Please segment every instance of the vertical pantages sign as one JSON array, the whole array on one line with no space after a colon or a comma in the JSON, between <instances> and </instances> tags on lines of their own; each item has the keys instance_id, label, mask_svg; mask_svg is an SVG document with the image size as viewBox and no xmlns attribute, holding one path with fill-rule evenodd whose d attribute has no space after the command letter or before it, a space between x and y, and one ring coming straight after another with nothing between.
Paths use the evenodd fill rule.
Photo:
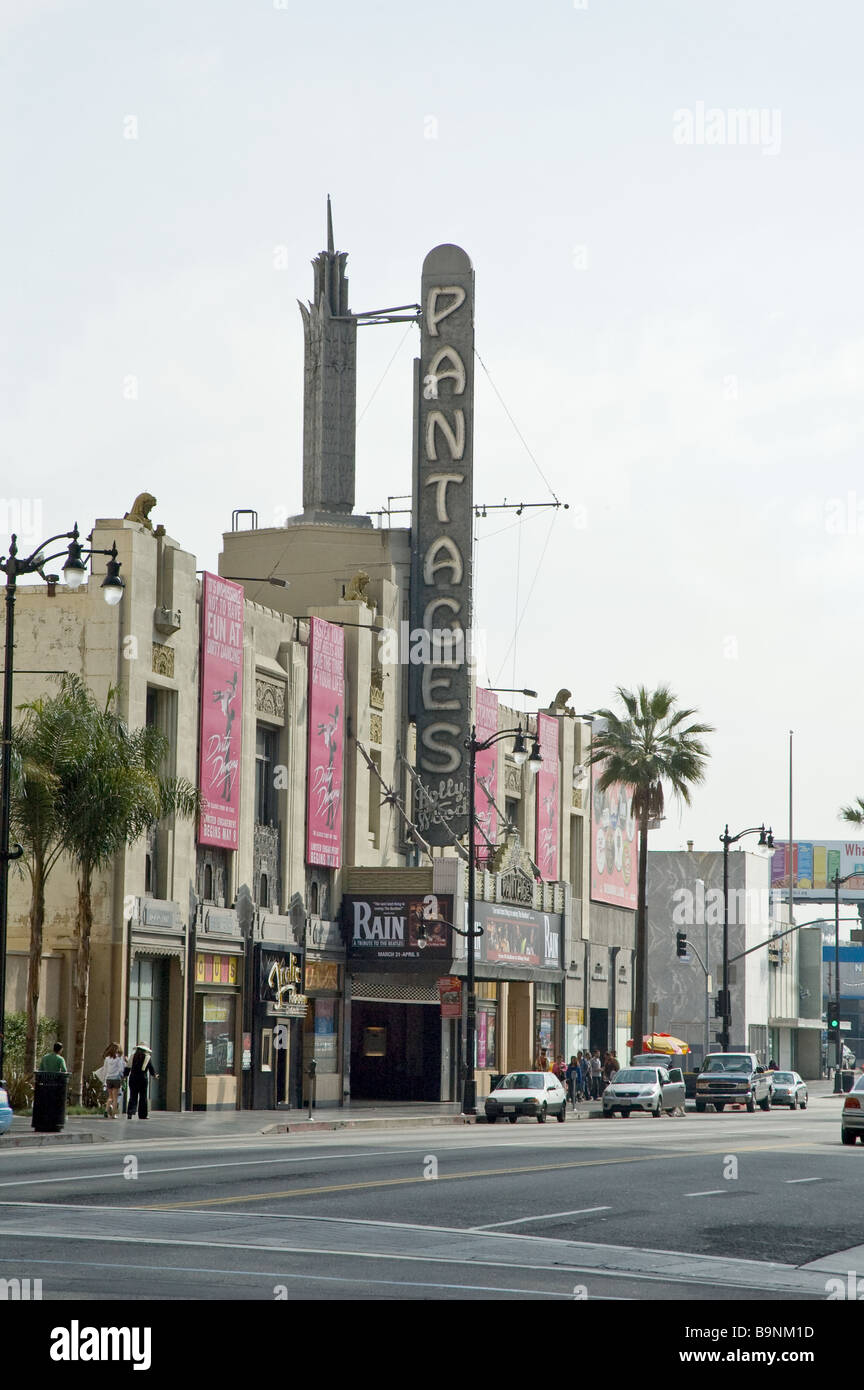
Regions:
<instances>
[{"instance_id":1,"label":"vertical pantages sign","mask_svg":"<svg viewBox=\"0 0 864 1390\"><path fill-rule=\"evenodd\" d=\"M198 830L198 843L233 850L238 849L239 807L239 781L242 717L244 587L205 571L203 578L201 656L201 692L199 786L204 802Z\"/></svg>"},{"instance_id":2,"label":"vertical pantages sign","mask_svg":"<svg viewBox=\"0 0 864 1390\"><path fill-rule=\"evenodd\" d=\"M309 655L307 805L306 859L309 864L337 868L341 866L343 757L344 753L344 633L343 628L312 616Z\"/></svg>"},{"instance_id":3,"label":"vertical pantages sign","mask_svg":"<svg viewBox=\"0 0 864 1390\"><path fill-rule=\"evenodd\" d=\"M474 338L473 327L474 278L470 260L462 248L447 244L434 248L425 258L422 275L421 353L415 377L415 448L412 527L412 655L410 672L411 712L417 726L417 769L428 796L418 797L414 818L429 843L440 846L451 842L448 830L459 837L467 833L469 757L465 746L470 722L469 636L472 610L471 593Z\"/></svg>"},{"instance_id":4,"label":"vertical pantages sign","mask_svg":"<svg viewBox=\"0 0 864 1390\"><path fill-rule=\"evenodd\" d=\"M543 880L556 881L559 875L559 774L558 751L558 720L552 716L537 714L538 740L543 761L536 777L536 822L535 855Z\"/></svg>"},{"instance_id":5,"label":"vertical pantages sign","mask_svg":"<svg viewBox=\"0 0 864 1390\"><path fill-rule=\"evenodd\" d=\"M474 843L478 860L482 862L488 859L496 842L498 815L494 802L497 795L498 748L494 746L476 753L475 764L475 818ZM475 718L477 742L482 742L496 734L498 730L498 699L496 693L481 687L477 687Z\"/></svg>"}]
</instances>

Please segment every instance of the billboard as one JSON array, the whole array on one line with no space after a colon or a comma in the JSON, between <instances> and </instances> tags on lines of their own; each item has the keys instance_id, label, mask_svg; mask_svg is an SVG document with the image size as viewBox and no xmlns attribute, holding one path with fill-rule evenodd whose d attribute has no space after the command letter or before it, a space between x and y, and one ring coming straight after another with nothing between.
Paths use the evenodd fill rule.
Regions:
<instances>
[{"instance_id":1,"label":"billboard","mask_svg":"<svg viewBox=\"0 0 864 1390\"><path fill-rule=\"evenodd\" d=\"M559 785L558 748L558 720L552 716L537 714L537 734L543 761L541 767L536 775L536 828L535 857L543 879L549 881L556 881L559 875Z\"/></svg>"},{"instance_id":2,"label":"billboard","mask_svg":"<svg viewBox=\"0 0 864 1390\"><path fill-rule=\"evenodd\" d=\"M342 827L342 796L344 737L344 630L339 626L312 616L309 655L307 804L306 859L308 864L336 868L341 867Z\"/></svg>"},{"instance_id":3,"label":"billboard","mask_svg":"<svg viewBox=\"0 0 864 1390\"><path fill-rule=\"evenodd\" d=\"M198 843L232 850L238 849L239 811L239 782L242 718L244 587L206 571L203 576L201 654L201 695L199 763L199 786L204 803L198 829Z\"/></svg>"},{"instance_id":4,"label":"billboard","mask_svg":"<svg viewBox=\"0 0 864 1390\"><path fill-rule=\"evenodd\" d=\"M411 613L413 633L427 634L428 659L410 664L410 712L417 722L417 772L429 795L418 799L414 813L418 829L432 846L451 844L452 834L461 837L467 833L469 759L465 745L471 714L468 643L471 614L474 335L473 320L474 278L470 259L461 247L445 244L432 249L424 260L421 285L421 356L415 368L415 435L412 524ZM441 635L457 640L443 649Z\"/></svg>"},{"instance_id":5,"label":"billboard","mask_svg":"<svg viewBox=\"0 0 864 1390\"><path fill-rule=\"evenodd\" d=\"M475 754L475 821L474 840L476 856L479 862L487 861L492 851L490 847L496 844L498 815L494 802L497 792L498 748L494 746ZM476 693L476 738L480 743L498 733L498 698L494 692L478 686Z\"/></svg>"},{"instance_id":6,"label":"billboard","mask_svg":"<svg viewBox=\"0 0 864 1390\"><path fill-rule=\"evenodd\" d=\"M400 970L421 964L440 969L451 961L451 931L453 896L429 894L368 893L344 895L342 901L343 921L345 925L347 954L353 969L365 963L375 970ZM426 944L420 945L421 934Z\"/></svg>"},{"instance_id":7,"label":"billboard","mask_svg":"<svg viewBox=\"0 0 864 1390\"><path fill-rule=\"evenodd\" d=\"M833 879L837 876L843 878L851 874L859 877L840 887L840 899L858 900L864 888L864 843L853 840L823 840L818 842L810 841L793 842L792 853L793 890L796 898L826 901L834 896ZM789 883L789 841L776 841L771 870L772 887L782 891Z\"/></svg>"},{"instance_id":8,"label":"billboard","mask_svg":"<svg viewBox=\"0 0 864 1390\"><path fill-rule=\"evenodd\" d=\"M617 783L602 792L597 785L602 774L603 764L592 765L592 828L590 896L593 901L635 910L637 906L638 886L638 848L636 820L632 812L632 790Z\"/></svg>"},{"instance_id":9,"label":"billboard","mask_svg":"<svg viewBox=\"0 0 864 1390\"><path fill-rule=\"evenodd\" d=\"M553 913L545 913L527 908L477 901L475 905L475 925L483 928L483 934L476 939L476 955L478 960L501 965L558 969L562 968L562 915ZM466 954L465 941L460 938L458 956L463 959Z\"/></svg>"}]
</instances>

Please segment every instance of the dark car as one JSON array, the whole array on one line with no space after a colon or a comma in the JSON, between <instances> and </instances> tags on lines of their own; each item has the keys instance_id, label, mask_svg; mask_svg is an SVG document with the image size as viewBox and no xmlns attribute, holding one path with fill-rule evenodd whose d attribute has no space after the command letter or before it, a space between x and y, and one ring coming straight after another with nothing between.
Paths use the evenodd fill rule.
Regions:
<instances>
[{"instance_id":1,"label":"dark car","mask_svg":"<svg viewBox=\"0 0 864 1390\"><path fill-rule=\"evenodd\" d=\"M754 1112L758 1104L765 1112L771 1109L772 1087L771 1074L759 1063L754 1053L714 1053L705 1059L696 1082L696 1111L702 1113L710 1102L719 1112L727 1105L745 1105L748 1112Z\"/></svg>"}]
</instances>

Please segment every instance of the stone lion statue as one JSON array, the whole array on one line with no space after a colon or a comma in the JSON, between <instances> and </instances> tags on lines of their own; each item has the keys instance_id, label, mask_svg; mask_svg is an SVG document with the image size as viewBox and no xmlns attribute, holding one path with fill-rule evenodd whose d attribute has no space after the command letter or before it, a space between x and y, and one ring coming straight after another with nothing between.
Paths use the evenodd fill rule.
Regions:
<instances>
[{"instance_id":1,"label":"stone lion statue","mask_svg":"<svg viewBox=\"0 0 864 1390\"><path fill-rule=\"evenodd\" d=\"M133 503L131 510L126 513L124 519L130 519L140 523L152 532L153 526L149 515L158 500L148 492L144 491L139 494Z\"/></svg>"},{"instance_id":2,"label":"stone lion statue","mask_svg":"<svg viewBox=\"0 0 864 1390\"><path fill-rule=\"evenodd\" d=\"M349 582L345 589L344 598L349 601L360 601L364 603L371 609L375 606L367 591L370 577L365 571L358 571Z\"/></svg>"}]
</instances>

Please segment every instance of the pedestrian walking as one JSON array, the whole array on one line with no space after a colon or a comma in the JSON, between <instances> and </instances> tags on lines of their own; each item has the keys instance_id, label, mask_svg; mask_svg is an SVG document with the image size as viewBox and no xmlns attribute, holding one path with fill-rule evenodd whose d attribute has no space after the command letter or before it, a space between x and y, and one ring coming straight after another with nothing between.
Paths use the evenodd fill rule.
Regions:
<instances>
[{"instance_id":1,"label":"pedestrian walking","mask_svg":"<svg viewBox=\"0 0 864 1390\"><path fill-rule=\"evenodd\" d=\"M582 1055L581 1072L582 1070L582 1085L583 1097L586 1101L590 1098L591 1092L591 1080L590 1055L586 1049Z\"/></svg>"},{"instance_id":2,"label":"pedestrian walking","mask_svg":"<svg viewBox=\"0 0 864 1390\"><path fill-rule=\"evenodd\" d=\"M595 1048L591 1054L590 1062L591 1095L594 1100L598 1100L602 1093L602 1060L600 1054L599 1048Z\"/></svg>"},{"instance_id":3,"label":"pedestrian walking","mask_svg":"<svg viewBox=\"0 0 864 1390\"><path fill-rule=\"evenodd\" d=\"M117 1119L118 1102L125 1072L126 1065L122 1050L117 1042L109 1044L103 1055L103 1065L101 1069L101 1074L106 1091L106 1119Z\"/></svg>"},{"instance_id":4,"label":"pedestrian walking","mask_svg":"<svg viewBox=\"0 0 864 1390\"><path fill-rule=\"evenodd\" d=\"M54 1043L52 1051L44 1055L39 1064L38 1070L49 1072L67 1072L66 1060L62 1057L63 1045L60 1041Z\"/></svg>"},{"instance_id":5,"label":"pedestrian walking","mask_svg":"<svg viewBox=\"0 0 864 1390\"><path fill-rule=\"evenodd\" d=\"M151 1049L145 1044L139 1042L124 1072L128 1079L129 1089L127 1109L127 1118L131 1118L137 1113L141 1120L148 1118L148 1087L149 1077L157 1078L151 1059Z\"/></svg>"},{"instance_id":6,"label":"pedestrian walking","mask_svg":"<svg viewBox=\"0 0 864 1390\"><path fill-rule=\"evenodd\" d=\"M559 1081L564 1085L566 1081L567 1067L563 1054L559 1054L552 1070Z\"/></svg>"}]
</instances>

